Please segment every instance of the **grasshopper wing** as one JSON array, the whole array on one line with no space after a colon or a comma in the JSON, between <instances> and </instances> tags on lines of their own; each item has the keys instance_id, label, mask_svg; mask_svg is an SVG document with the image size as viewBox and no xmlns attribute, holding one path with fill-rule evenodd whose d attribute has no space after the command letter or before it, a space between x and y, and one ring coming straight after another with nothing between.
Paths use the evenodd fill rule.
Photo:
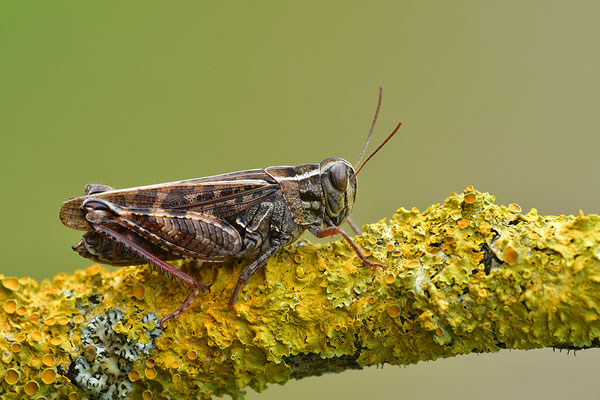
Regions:
<instances>
[{"instance_id":1,"label":"grasshopper wing","mask_svg":"<svg viewBox=\"0 0 600 400\"><path fill-rule=\"evenodd\" d=\"M196 212L222 219L226 219L248 208L281 191L279 184L263 170L250 170L214 176L125 189L111 190L78 197L65 201L60 209L60 219L65 226L78 230L87 231L92 230L85 219L85 214L82 209L82 204L88 199L100 199L113 204L127 210L135 210L142 213L151 213L156 210Z\"/></svg>"}]
</instances>

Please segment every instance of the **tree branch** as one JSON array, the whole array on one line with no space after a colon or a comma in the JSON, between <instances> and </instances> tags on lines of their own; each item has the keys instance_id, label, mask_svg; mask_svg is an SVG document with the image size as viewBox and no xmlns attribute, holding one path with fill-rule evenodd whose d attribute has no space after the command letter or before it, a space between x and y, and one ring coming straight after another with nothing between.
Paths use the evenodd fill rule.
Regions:
<instances>
[{"instance_id":1,"label":"tree branch","mask_svg":"<svg viewBox=\"0 0 600 400\"><path fill-rule=\"evenodd\" d=\"M0 393L3 399L22 398L23 394L59 398L168 398L207 397L226 394L241 399L247 386L261 391L269 383L382 363L398 365L474 352L495 352L505 348L528 349L545 347L576 348L598 347L600 335L600 216L540 216L533 209L524 216L517 205L495 206L494 197L468 188L461 195L452 195L441 205L433 205L424 212L400 208L390 220L368 225L355 241L369 257L388 266L386 271L363 268L352 250L341 239L326 245L298 244L277 255L241 292L236 306L230 309L226 302L244 262L197 266L193 261L175 264L211 286L210 291L199 296L188 311L161 331L157 327L158 318L177 308L187 291L144 267L128 267L109 271L96 265L70 275L62 274L40 284L29 278L0 277L1 333Z\"/></svg>"}]
</instances>

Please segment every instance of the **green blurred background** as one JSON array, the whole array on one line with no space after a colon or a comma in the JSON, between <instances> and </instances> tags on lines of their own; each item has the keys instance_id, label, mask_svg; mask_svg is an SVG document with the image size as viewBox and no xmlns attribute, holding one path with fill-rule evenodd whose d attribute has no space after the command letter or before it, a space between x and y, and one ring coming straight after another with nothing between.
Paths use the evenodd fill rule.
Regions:
<instances>
[{"instance_id":1,"label":"green blurred background","mask_svg":"<svg viewBox=\"0 0 600 400\"><path fill-rule=\"evenodd\" d=\"M2 195L1 274L44 278L90 265L70 249L80 235L60 225L57 212L62 201L80 194L86 184L96 182L121 188L274 165L314 162L336 155L355 162L366 136L376 104L378 85L384 85L383 109L371 148L403 120L401 131L361 173L354 218L360 225L392 215L399 206L424 208L469 185L495 194L500 204L517 203L526 211L535 206L542 214L598 213L600 196L597 124L600 87L600 2L590 1L472 1L440 2L423 1L355 2L341 1L267 2L2 2L0 6L0 111ZM388 366L290 382L284 386L272 386L262 394L250 393L248 399L358 398L450 398L475 399L592 397L597 391L596 378L600 354L597 350L579 351L577 355L541 350L465 356L401 368Z\"/></svg>"}]
</instances>

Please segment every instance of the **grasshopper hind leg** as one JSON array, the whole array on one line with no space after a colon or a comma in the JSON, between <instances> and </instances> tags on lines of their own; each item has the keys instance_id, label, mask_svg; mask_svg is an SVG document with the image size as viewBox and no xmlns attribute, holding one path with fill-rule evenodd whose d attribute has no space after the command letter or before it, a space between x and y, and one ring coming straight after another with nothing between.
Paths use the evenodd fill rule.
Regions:
<instances>
[{"instance_id":1,"label":"grasshopper hind leg","mask_svg":"<svg viewBox=\"0 0 600 400\"><path fill-rule=\"evenodd\" d=\"M200 289L206 290L207 286L202 283L198 282L193 278L184 272L174 267L160 259L125 236L105 226L93 224L90 224L96 232L117 242L158 269L163 274L165 274L172 279L179 282L188 288L190 292L186 298L175 311L162 318L159 324L160 329L164 329L164 323L170 319L176 319L180 314L186 310L197 295Z\"/></svg>"}]
</instances>

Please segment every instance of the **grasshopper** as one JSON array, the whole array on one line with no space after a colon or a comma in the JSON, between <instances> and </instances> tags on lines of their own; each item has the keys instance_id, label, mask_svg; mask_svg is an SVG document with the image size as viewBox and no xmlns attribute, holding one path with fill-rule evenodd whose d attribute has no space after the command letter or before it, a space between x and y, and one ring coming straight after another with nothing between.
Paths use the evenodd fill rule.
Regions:
<instances>
[{"instance_id":1,"label":"grasshopper","mask_svg":"<svg viewBox=\"0 0 600 400\"><path fill-rule=\"evenodd\" d=\"M115 189L106 185L90 184L85 189L83 195L64 202L60 211L60 219L65 226L86 232L73 248L82 256L98 262L114 265L150 264L161 272L184 285L190 292L179 307L160 321L161 329L170 318L174 319L187 309L200 290L206 290L207 286L165 261L184 258L217 263L239 258L253 260L239 276L228 305L233 306L242 287L276 252L297 239L307 229L318 238L341 234L365 265L385 269L384 265L370 262L340 225L347 220L358 235L358 228L348 217L353 208L357 186L356 176L361 169L398 130L401 122L382 144L373 152L357 170L346 160L339 158L328 158L319 163L312 163L295 166L275 166L161 184L123 189ZM360 163L373 131L381 105L382 91L380 87L378 104L368 137L356 165Z\"/></svg>"}]
</instances>

